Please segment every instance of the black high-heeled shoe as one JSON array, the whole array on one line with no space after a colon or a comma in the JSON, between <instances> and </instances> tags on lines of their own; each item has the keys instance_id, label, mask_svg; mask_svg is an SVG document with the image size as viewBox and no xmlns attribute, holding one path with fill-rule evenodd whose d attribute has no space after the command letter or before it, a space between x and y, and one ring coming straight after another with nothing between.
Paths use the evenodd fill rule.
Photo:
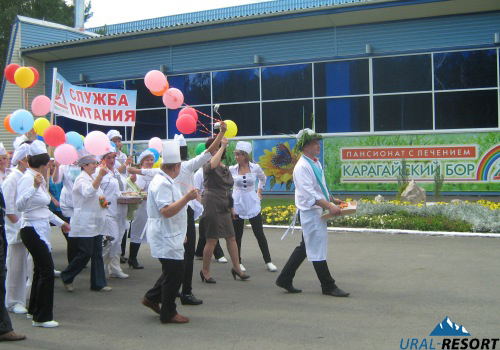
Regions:
<instances>
[{"instance_id":1,"label":"black high-heeled shoe","mask_svg":"<svg viewBox=\"0 0 500 350\"><path fill-rule=\"evenodd\" d=\"M216 282L216 280L215 280L211 277L207 279L204 275L202 271L200 271L200 275L202 282L204 282L208 284L215 284Z\"/></svg>"},{"instance_id":2,"label":"black high-heeled shoe","mask_svg":"<svg viewBox=\"0 0 500 350\"><path fill-rule=\"evenodd\" d=\"M236 280L236 276L237 276L242 280L246 280L250 278L250 276L242 272L240 275L233 267L231 270L231 273L234 279Z\"/></svg>"}]
</instances>

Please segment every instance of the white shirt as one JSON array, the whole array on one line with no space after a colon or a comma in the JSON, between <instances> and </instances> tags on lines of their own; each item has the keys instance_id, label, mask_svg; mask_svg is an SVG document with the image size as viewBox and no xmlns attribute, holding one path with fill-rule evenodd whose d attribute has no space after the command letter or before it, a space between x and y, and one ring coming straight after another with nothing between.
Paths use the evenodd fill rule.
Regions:
<instances>
[{"instance_id":1,"label":"white shirt","mask_svg":"<svg viewBox=\"0 0 500 350\"><path fill-rule=\"evenodd\" d=\"M1 172L0 170L0 185L4 184L3 183L3 182L11 172L13 170L10 168L6 167L5 170L5 172Z\"/></svg>"},{"instance_id":2,"label":"white shirt","mask_svg":"<svg viewBox=\"0 0 500 350\"><path fill-rule=\"evenodd\" d=\"M81 167L72 164L70 165L63 165L59 166L58 181L54 183L57 184L63 181L63 187L61 191L60 200L59 199L61 210L64 216L69 217L73 214L73 207L72 192L74 183L76 179L81 173Z\"/></svg>"},{"instance_id":3,"label":"white shirt","mask_svg":"<svg viewBox=\"0 0 500 350\"><path fill-rule=\"evenodd\" d=\"M70 222L72 228L69 234L70 237L92 237L104 234L105 213L108 209L102 208L99 201L99 197L104 195L100 187L96 190L92 185L95 179L84 171L77 177L73 187L73 192L72 192L74 208L74 212Z\"/></svg>"},{"instance_id":4,"label":"white shirt","mask_svg":"<svg viewBox=\"0 0 500 350\"><path fill-rule=\"evenodd\" d=\"M255 187L258 180L258 188L260 189L264 188L267 178L260 166L254 163L249 163L250 172L243 175L239 175L239 165L230 166L229 169L233 177L234 185L232 194L234 202L234 208L239 217L245 219L249 219L258 215L261 211L261 203L260 199L255 191Z\"/></svg>"},{"instance_id":5,"label":"white shirt","mask_svg":"<svg viewBox=\"0 0 500 350\"><path fill-rule=\"evenodd\" d=\"M147 210L148 220L146 226L147 241L149 242L152 256L158 258L180 260L184 260L184 241L187 229L187 215L186 206L175 215L169 218L164 218L159 210L179 200L182 196L180 185L171 178L167 174L160 170L158 174L154 177L149 186L147 201Z\"/></svg>"},{"instance_id":6,"label":"white shirt","mask_svg":"<svg viewBox=\"0 0 500 350\"><path fill-rule=\"evenodd\" d=\"M117 150L115 159L115 163L114 168L117 169L126 162L127 158L127 155L124 153L118 150ZM125 175L127 172L126 167L125 170L120 174Z\"/></svg>"},{"instance_id":7,"label":"white shirt","mask_svg":"<svg viewBox=\"0 0 500 350\"><path fill-rule=\"evenodd\" d=\"M104 195L109 203L109 205L106 211L106 216L116 217L119 215L124 215L123 208L121 207L125 207L125 216L126 214L126 206L122 206L118 207L117 198L121 195L121 191L126 189L126 181L116 169L115 167L111 173L111 171L103 177L100 187L103 191ZM120 180L123 187L120 189ZM99 169L96 169L96 175L99 171Z\"/></svg>"},{"instance_id":8,"label":"white shirt","mask_svg":"<svg viewBox=\"0 0 500 350\"><path fill-rule=\"evenodd\" d=\"M21 212L17 210L16 205L17 190L17 186L23 174L18 168L14 168L12 172L7 176L2 185L2 189L5 202L5 213L7 214L16 215L18 218L18 223L13 223L7 216L5 219L5 227L7 242L9 244L14 244L22 242L19 234L20 230L21 222Z\"/></svg>"},{"instance_id":9,"label":"white shirt","mask_svg":"<svg viewBox=\"0 0 500 350\"><path fill-rule=\"evenodd\" d=\"M203 169L201 168L199 169L198 169L194 175L193 187L199 190L200 195L202 195L204 191L204 187L203 182L204 184L204 178Z\"/></svg>"},{"instance_id":10,"label":"white shirt","mask_svg":"<svg viewBox=\"0 0 500 350\"><path fill-rule=\"evenodd\" d=\"M327 200L325 197L312 168L303 154L295 166L293 173L293 177L295 188L295 204L298 209L303 210L317 209L321 207L314 204L318 200L323 199ZM326 180L323 171L322 181L326 189ZM322 168L321 163L316 159L315 163L321 170Z\"/></svg>"}]
</instances>

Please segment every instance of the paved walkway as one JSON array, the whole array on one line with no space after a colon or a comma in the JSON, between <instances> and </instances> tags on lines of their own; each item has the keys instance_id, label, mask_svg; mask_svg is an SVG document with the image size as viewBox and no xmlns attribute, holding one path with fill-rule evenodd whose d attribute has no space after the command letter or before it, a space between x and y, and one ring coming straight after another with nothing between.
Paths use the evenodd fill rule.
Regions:
<instances>
[{"instance_id":1,"label":"paved walkway","mask_svg":"<svg viewBox=\"0 0 500 350\"><path fill-rule=\"evenodd\" d=\"M149 247L145 246L140 250L140 262L145 265L145 270L124 270L132 276L127 280L110 279L108 284L114 288L109 294L89 291L89 272L87 268L75 281L73 294L66 292L58 278L56 283L54 316L61 325L58 329L35 329L23 315L12 315L15 330L27 334L28 340L16 343L1 343L0 349L62 349L66 350L105 349L215 349L399 349L401 339L427 337L437 324L447 316L454 322L461 324L476 338L500 336L500 301L499 263L500 239L448 237L330 233L329 263L339 286L352 293L350 298L335 298L322 295L311 263L305 261L295 278L295 286L303 289L303 293L292 295L275 286L276 273L267 272L252 231L246 229L243 244L244 263L251 277L249 282L233 281L228 264L213 263L213 276L218 282L214 285L202 284L197 274L201 266L201 261L195 261L194 293L206 302L201 306L179 306L178 311L192 319L188 325L162 325L156 315L139 303L143 295L160 274L160 264L149 256ZM266 229L274 264L281 268L300 239L299 233L280 241L283 230ZM58 270L65 267L64 241L59 232L53 230L54 259Z\"/></svg>"}]
</instances>

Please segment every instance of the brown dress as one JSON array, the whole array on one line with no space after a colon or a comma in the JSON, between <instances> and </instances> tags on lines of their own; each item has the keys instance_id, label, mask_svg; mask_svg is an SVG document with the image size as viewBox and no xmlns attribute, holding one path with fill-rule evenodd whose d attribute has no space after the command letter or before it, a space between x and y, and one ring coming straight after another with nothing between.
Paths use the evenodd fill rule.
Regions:
<instances>
[{"instance_id":1,"label":"brown dress","mask_svg":"<svg viewBox=\"0 0 500 350\"><path fill-rule=\"evenodd\" d=\"M203 166L204 182L204 190L202 198L203 212L201 219L204 221L205 229L205 237L208 239L214 239L231 237L235 236L230 208L233 208L233 200L230 190L233 186L233 178L227 167L218 166L214 170L211 167L210 161Z\"/></svg>"}]
</instances>

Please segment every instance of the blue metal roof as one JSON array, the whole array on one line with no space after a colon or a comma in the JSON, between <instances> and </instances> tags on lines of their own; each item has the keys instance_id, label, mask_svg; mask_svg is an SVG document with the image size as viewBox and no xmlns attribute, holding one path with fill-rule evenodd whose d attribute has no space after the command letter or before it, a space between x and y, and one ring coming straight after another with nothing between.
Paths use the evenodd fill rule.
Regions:
<instances>
[{"instance_id":1,"label":"blue metal roof","mask_svg":"<svg viewBox=\"0 0 500 350\"><path fill-rule=\"evenodd\" d=\"M341 5L346 5L360 3L373 2L373 0L276 0L250 4L188 13L149 19L91 28L86 30L96 32L100 30L106 30L106 34L110 35L114 34L158 28L200 23L207 22L241 18L245 17L261 15L266 15L283 12L287 12L304 10Z\"/></svg>"}]
</instances>

